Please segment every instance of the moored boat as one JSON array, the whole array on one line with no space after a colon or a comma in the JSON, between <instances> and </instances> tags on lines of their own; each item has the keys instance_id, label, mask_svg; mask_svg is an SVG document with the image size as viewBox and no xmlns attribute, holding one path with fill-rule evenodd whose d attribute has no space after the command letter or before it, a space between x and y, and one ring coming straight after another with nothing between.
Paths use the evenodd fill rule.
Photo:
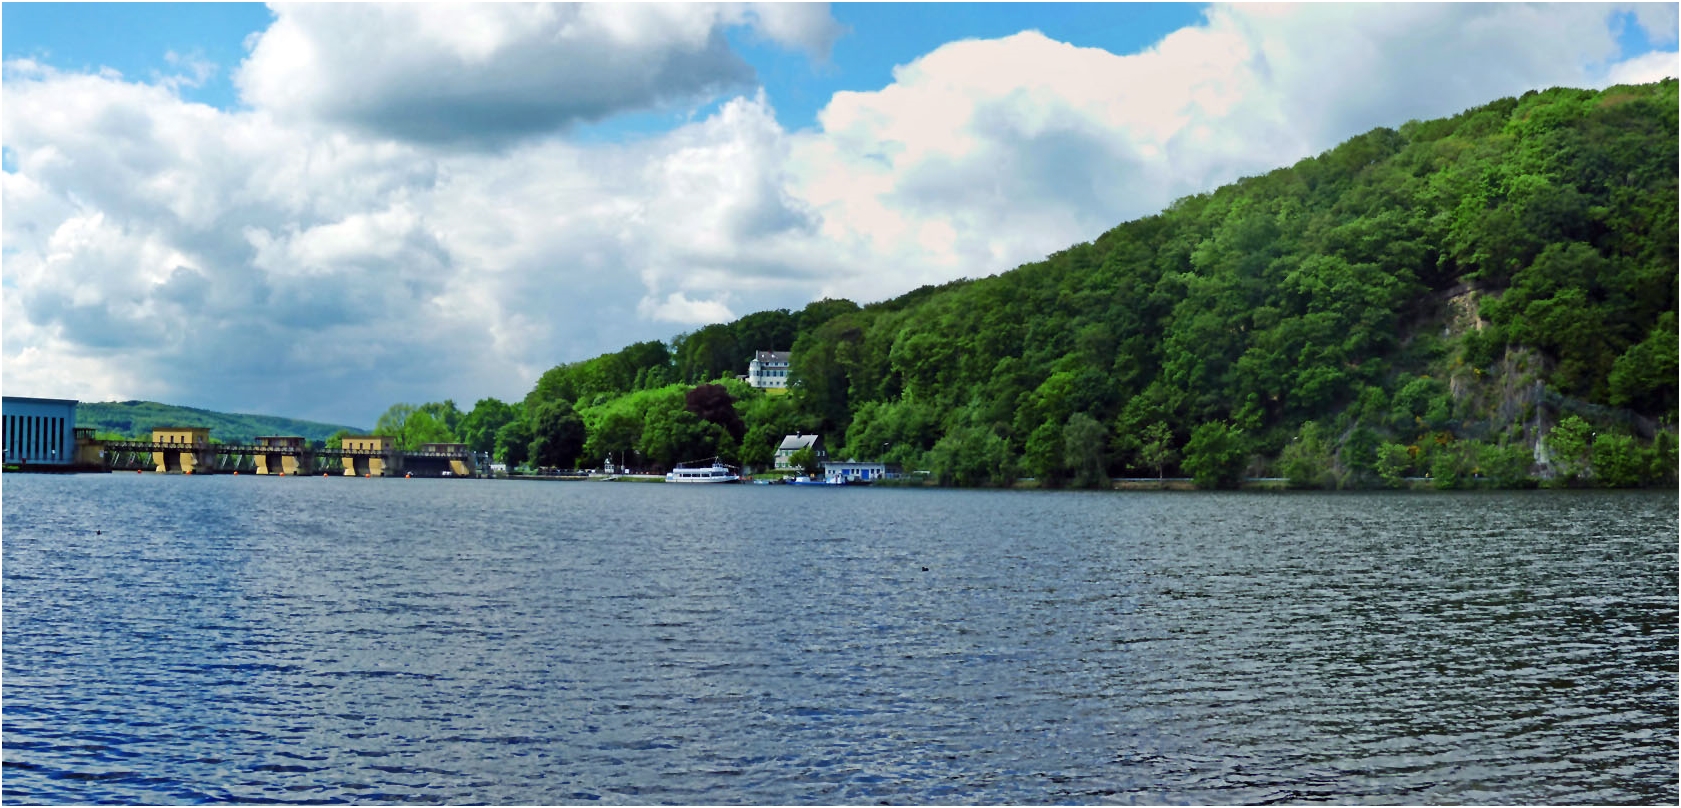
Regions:
<instances>
[{"instance_id":1,"label":"moored boat","mask_svg":"<svg viewBox=\"0 0 1681 808\"><path fill-rule=\"evenodd\" d=\"M697 463L681 464L666 474L665 481L673 483L736 483L741 479L735 468L722 463L717 458Z\"/></svg>"}]
</instances>

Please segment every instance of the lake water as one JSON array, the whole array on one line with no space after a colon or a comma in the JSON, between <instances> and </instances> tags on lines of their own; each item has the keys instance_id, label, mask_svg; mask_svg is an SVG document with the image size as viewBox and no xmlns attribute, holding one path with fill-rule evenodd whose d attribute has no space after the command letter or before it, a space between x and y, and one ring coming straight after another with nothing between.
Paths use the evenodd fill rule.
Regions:
<instances>
[{"instance_id":1,"label":"lake water","mask_svg":"<svg viewBox=\"0 0 1681 808\"><path fill-rule=\"evenodd\" d=\"M1672 493L1333 494L1075 493L329 478L194 477L118 474L4 477L3 798L8 803L189 802L660 803L1671 803L1677 796L1677 497Z\"/></svg>"}]
</instances>

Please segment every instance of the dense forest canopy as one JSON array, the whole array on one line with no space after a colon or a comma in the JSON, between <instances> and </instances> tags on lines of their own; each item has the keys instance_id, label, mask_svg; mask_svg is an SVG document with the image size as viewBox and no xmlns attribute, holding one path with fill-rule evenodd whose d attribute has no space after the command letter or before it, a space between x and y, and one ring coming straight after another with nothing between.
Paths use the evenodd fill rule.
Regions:
<instances>
[{"instance_id":1,"label":"dense forest canopy","mask_svg":"<svg viewBox=\"0 0 1681 808\"><path fill-rule=\"evenodd\" d=\"M1204 485L1229 485L1247 474L1277 474L1301 485L1378 485L1425 474L1446 487L1476 478L1517 486L1538 476L1606 485L1673 480L1677 389L1677 82L1592 91L1557 89L1504 99L1450 118L1372 130L1319 156L1197 196L1014 271L922 289L871 306L823 299L799 311L770 311L551 369L520 404L479 401L461 438L516 464L559 440L542 429L583 425L575 453L548 453L546 460L594 465L611 456L649 467L716 455L750 464L767 463L781 435L799 430L826 435L832 455L889 460L957 484L1006 484L1027 475L1046 485L1096 485L1115 475L1186 474ZM767 394L736 381L754 350L792 350L789 394Z\"/></svg>"}]
</instances>

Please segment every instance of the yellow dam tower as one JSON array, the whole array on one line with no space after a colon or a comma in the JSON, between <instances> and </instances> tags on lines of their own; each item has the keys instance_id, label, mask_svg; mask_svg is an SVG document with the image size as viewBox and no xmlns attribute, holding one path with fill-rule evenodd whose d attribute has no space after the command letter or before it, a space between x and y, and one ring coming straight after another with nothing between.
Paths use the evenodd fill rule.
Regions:
<instances>
[{"instance_id":1,"label":"yellow dam tower","mask_svg":"<svg viewBox=\"0 0 1681 808\"><path fill-rule=\"evenodd\" d=\"M152 431L152 443L165 445L155 447L152 454L157 473L180 473L191 474L196 471L207 472L214 468L214 451L209 442L210 429L206 427L155 427Z\"/></svg>"}]
</instances>

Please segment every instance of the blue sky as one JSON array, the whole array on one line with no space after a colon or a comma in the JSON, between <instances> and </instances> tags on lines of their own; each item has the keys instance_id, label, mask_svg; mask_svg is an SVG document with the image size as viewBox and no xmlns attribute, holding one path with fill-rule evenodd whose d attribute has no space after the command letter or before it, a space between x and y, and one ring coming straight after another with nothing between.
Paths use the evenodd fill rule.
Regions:
<instances>
[{"instance_id":1,"label":"blue sky","mask_svg":"<svg viewBox=\"0 0 1681 808\"><path fill-rule=\"evenodd\" d=\"M207 3L7 3L0 7L0 45L6 61L28 57L65 70L92 71L110 67L132 80L147 80L155 73L174 73L179 69L165 60L166 53L199 57L219 66L218 73L201 88L184 91L183 98L226 108L238 102L231 80L231 68L245 56L244 39L266 28L273 16L263 4Z\"/></svg>"},{"instance_id":2,"label":"blue sky","mask_svg":"<svg viewBox=\"0 0 1681 808\"><path fill-rule=\"evenodd\" d=\"M820 62L738 26L725 32L732 46L751 64L785 128L814 126L817 113L837 91L877 89L891 82L891 70L955 39L1003 37L1032 28L1061 41L1125 54L1150 46L1166 34L1201 18L1203 3L999 3L971 4L848 3L832 6L833 16L845 29L828 60ZM183 99L227 109L240 104L232 71L246 55L245 39L264 30L274 18L267 6L257 3L7 3L0 6L4 59L32 59L65 70L90 71L111 67L133 81L181 72L179 64L166 60L166 54L203 59L218 68L201 86L182 88ZM708 111L705 106L693 111L630 114L592 127L580 136L599 140L669 128L670 124Z\"/></svg>"},{"instance_id":3,"label":"blue sky","mask_svg":"<svg viewBox=\"0 0 1681 808\"><path fill-rule=\"evenodd\" d=\"M1677 74L1677 4L931 4L683 5L5 4L0 9L3 76L0 367L8 392L89 400L141 398L219 409L370 424L390 403L522 397L546 368L769 308L798 308L824 295L873 302L928 284L1007 271L1200 192L1306 158L1372 128L1445 115L1533 89L1650 81Z\"/></svg>"}]
</instances>

